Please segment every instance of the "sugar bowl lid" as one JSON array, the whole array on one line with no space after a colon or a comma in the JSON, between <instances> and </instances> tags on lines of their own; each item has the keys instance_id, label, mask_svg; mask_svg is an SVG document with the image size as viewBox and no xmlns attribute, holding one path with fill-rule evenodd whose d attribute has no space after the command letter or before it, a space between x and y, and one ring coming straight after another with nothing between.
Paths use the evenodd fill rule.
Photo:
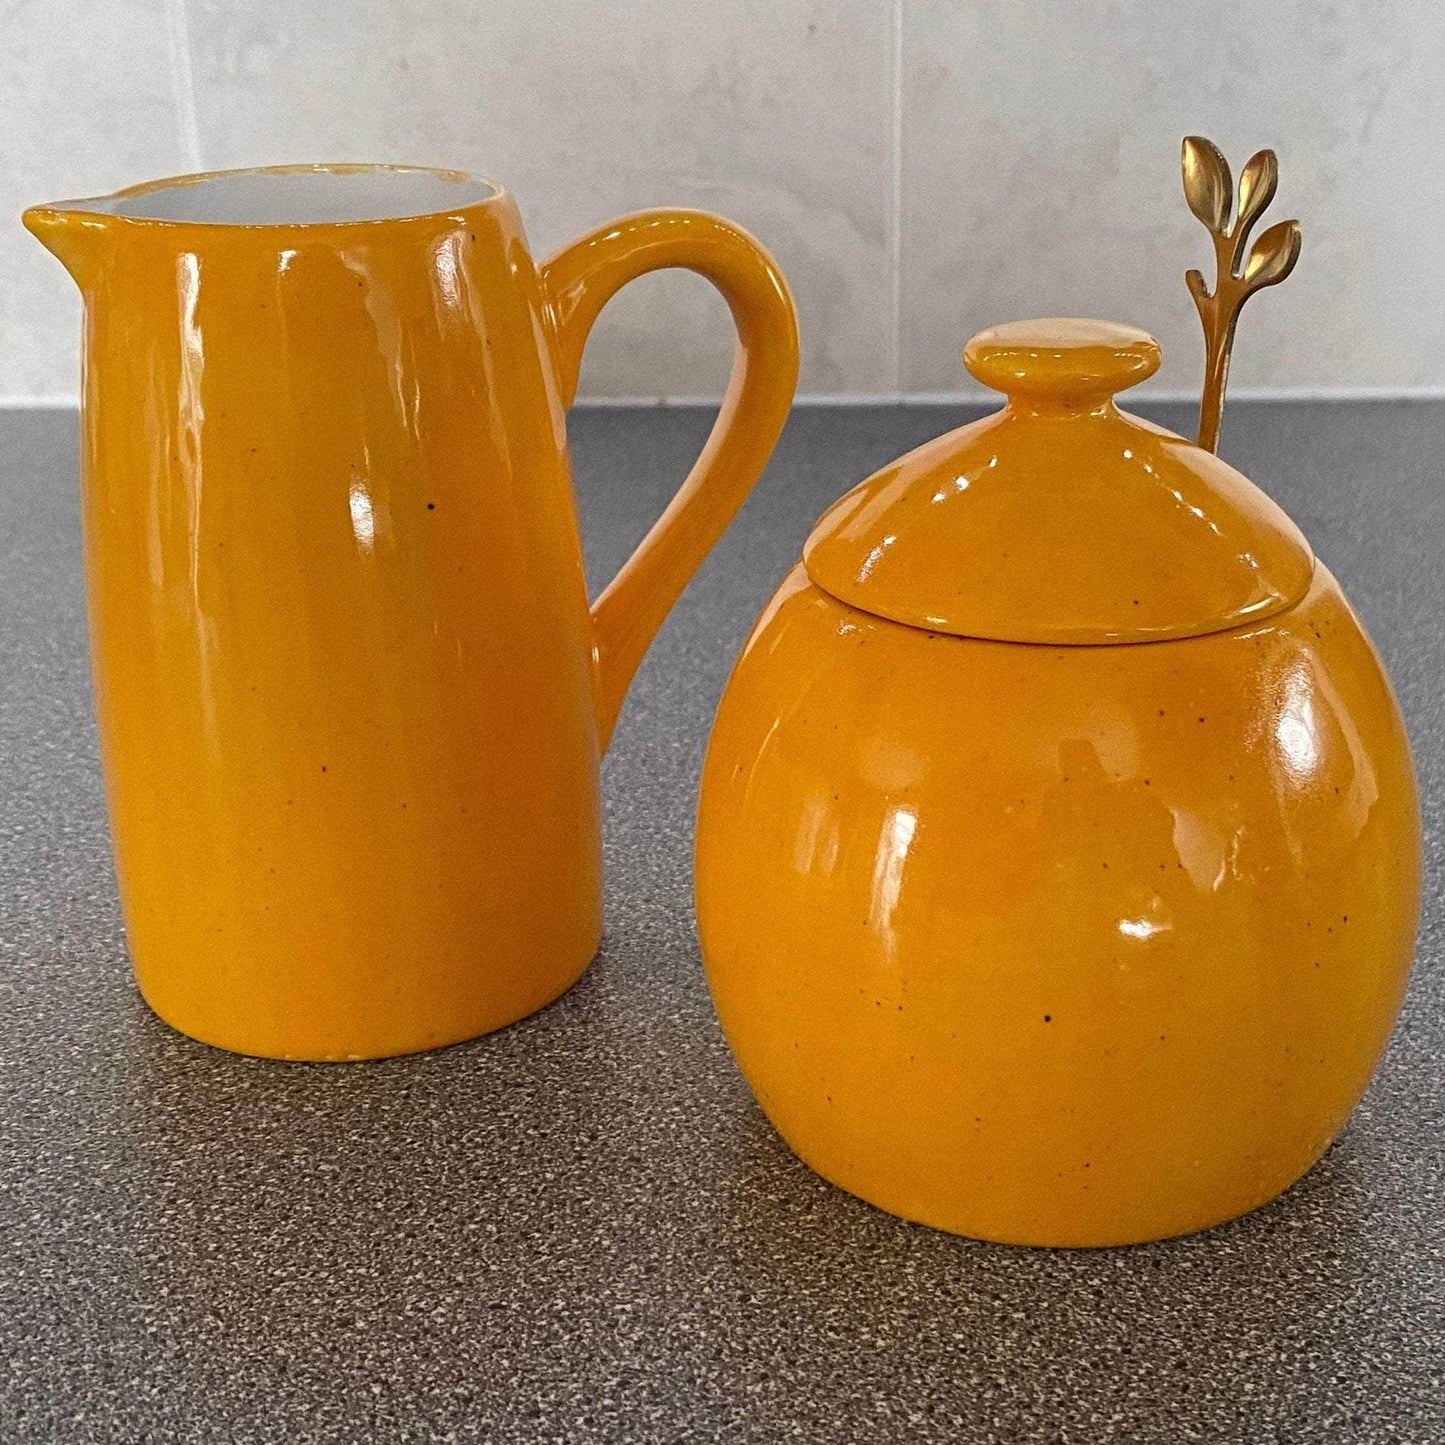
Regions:
<instances>
[{"instance_id":1,"label":"sugar bowl lid","mask_svg":"<svg viewBox=\"0 0 1445 1445\"><path fill-rule=\"evenodd\" d=\"M926 444L881 470L841 498L821 517L803 549L807 572L815 584L854 608L936 632L1012 642L1099 645L1186 638L1262 620L1298 602L1310 585L1315 560L1307 542L1283 511L1247 479L1207 450L1113 406L1112 395L1153 375L1161 360L1157 343L1141 330L1093 320L1045 319L994 327L972 338L963 356L974 377L1009 397L1005 409Z\"/></svg>"}]
</instances>

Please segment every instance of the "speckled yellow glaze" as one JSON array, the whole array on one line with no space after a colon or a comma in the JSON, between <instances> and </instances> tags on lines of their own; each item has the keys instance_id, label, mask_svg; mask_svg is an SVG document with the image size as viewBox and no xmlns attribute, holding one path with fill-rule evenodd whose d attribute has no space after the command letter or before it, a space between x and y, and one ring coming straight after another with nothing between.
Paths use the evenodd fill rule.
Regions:
<instances>
[{"instance_id":1,"label":"speckled yellow glaze","mask_svg":"<svg viewBox=\"0 0 1445 1445\"><path fill-rule=\"evenodd\" d=\"M727 1037L760 1103L789 1144L826 1178L899 1215L974 1237L1035 1245L1109 1246L1196 1231L1261 1205L1307 1171L1340 1129L1379 1059L1402 1000L1412 955L1419 891L1419 817L1406 736L1382 666L1338 587L1268 503L1235 474L1220 492L1184 494L1208 527L1275 546L1264 584L1288 589L1267 617L1172 640L1086 645L980 639L892 621L838 599L797 566L762 615L726 688L705 765L697 835L697 915L710 986ZM862 600L876 584L887 598L1014 625L926 540L897 495L898 474L967 477L1032 459L1035 496L982 501L985 520L1013 507L1019 521L1084 494L1106 509L1089 469L1132 423L1099 399L1068 411L1046 392L1042 423L1016 398L994 427L1046 428L1017 450L984 423L913 455L858 490L867 497L892 486L893 513L875 502L873 519L909 577L834 569ZM1100 535L1158 507L1143 474L1115 484L1145 488L1102 517L1076 512L1074 550L1046 514L1033 534L986 535L1036 566L1043 537L1057 553L1053 591L1025 597L1041 630L1120 629L1138 595L1153 627L1170 616L1135 592L1161 559L1114 557L1128 583L1102 611L1097 593L1070 593ZM1189 593L1190 556L1169 575L1182 616L1231 603L1210 565ZM1208 478L1221 463L1174 437L1138 426L1130 450L1164 449ZM989 576L1004 576L961 524L955 542ZM809 547L841 546L824 521Z\"/></svg>"},{"instance_id":2,"label":"speckled yellow glaze","mask_svg":"<svg viewBox=\"0 0 1445 1445\"><path fill-rule=\"evenodd\" d=\"M575 981L597 949L602 923L597 765L632 673L662 617L759 474L787 414L798 365L794 314L780 273L753 240L721 219L693 211L654 211L613 222L536 267L511 198L499 188L444 174L458 183L456 207L400 219L294 224L218 224L98 214L93 202L34 209L25 221L67 265L85 293L83 516L97 710L124 916L140 989L158 1013L184 1033L244 1053L306 1059L373 1057L429 1048L498 1028L544 1005ZM730 303L741 339L729 398L707 450L657 527L589 611L563 429L587 332L606 299L633 276L664 266L686 266L712 279ZM389 169L334 167L344 177Z\"/></svg>"}]
</instances>

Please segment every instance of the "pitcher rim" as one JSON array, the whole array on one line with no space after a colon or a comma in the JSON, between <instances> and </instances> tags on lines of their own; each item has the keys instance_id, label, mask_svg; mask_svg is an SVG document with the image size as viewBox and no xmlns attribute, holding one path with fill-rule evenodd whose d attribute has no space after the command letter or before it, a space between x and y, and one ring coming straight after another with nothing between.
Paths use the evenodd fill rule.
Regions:
<instances>
[{"instance_id":1,"label":"pitcher rim","mask_svg":"<svg viewBox=\"0 0 1445 1445\"><path fill-rule=\"evenodd\" d=\"M490 177L458 169L403 163L375 162L309 162L213 169L139 182L106 194L45 203L28 208L32 212L71 213L147 227L256 231L319 231L401 224L452 217L503 200L508 194L506 186ZM111 208L115 203L210 182L246 176L298 176L303 175L419 175L459 185L469 184L478 188L478 194L454 207L421 208L401 213L340 219L315 219L268 221L229 220L137 214Z\"/></svg>"}]
</instances>

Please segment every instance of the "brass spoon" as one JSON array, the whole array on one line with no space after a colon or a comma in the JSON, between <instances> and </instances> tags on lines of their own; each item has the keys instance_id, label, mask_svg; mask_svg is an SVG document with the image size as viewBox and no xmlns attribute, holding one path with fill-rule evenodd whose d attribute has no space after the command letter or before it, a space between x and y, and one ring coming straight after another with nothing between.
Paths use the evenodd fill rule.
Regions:
<instances>
[{"instance_id":1,"label":"brass spoon","mask_svg":"<svg viewBox=\"0 0 1445 1445\"><path fill-rule=\"evenodd\" d=\"M1290 274L1298 258L1301 241L1298 220L1287 220L1267 228L1245 258L1249 232L1275 196L1278 179L1277 157L1272 150L1262 150L1250 158L1240 176L1237 210L1229 165L1221 151L1205 137L1189 136L1182 143L1183 190L1192 213L1210 230L1216 254L1216 281L1211 293L1199 269L1188 270L1185 279L1200 316L1205 335L1206 361L1197 444L1213 453L1217 451L1231 353L1238 316L1246 300L1257 291L1279 283Z\"/></svg>"}]
</instances>

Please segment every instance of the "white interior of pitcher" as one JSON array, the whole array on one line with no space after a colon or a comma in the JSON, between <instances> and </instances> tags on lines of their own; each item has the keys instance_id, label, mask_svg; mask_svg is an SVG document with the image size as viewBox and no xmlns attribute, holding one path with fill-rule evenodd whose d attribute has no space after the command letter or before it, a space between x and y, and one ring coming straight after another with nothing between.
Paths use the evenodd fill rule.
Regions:
<instances>
[{"instance_id":1,"label":"white interior of pitcher","mask_svg":"<svg viewBox=\"0 0 1445 1445\"><path fill-rule=\"evenodd\" d=\"M395 166L261 168L159 182L131 193L73 203L72 208L141 219L223 225L316 225L400 219L455 211L495 197L499 187L487 180L459 172Z\"/></svg>"}]
</instances>

